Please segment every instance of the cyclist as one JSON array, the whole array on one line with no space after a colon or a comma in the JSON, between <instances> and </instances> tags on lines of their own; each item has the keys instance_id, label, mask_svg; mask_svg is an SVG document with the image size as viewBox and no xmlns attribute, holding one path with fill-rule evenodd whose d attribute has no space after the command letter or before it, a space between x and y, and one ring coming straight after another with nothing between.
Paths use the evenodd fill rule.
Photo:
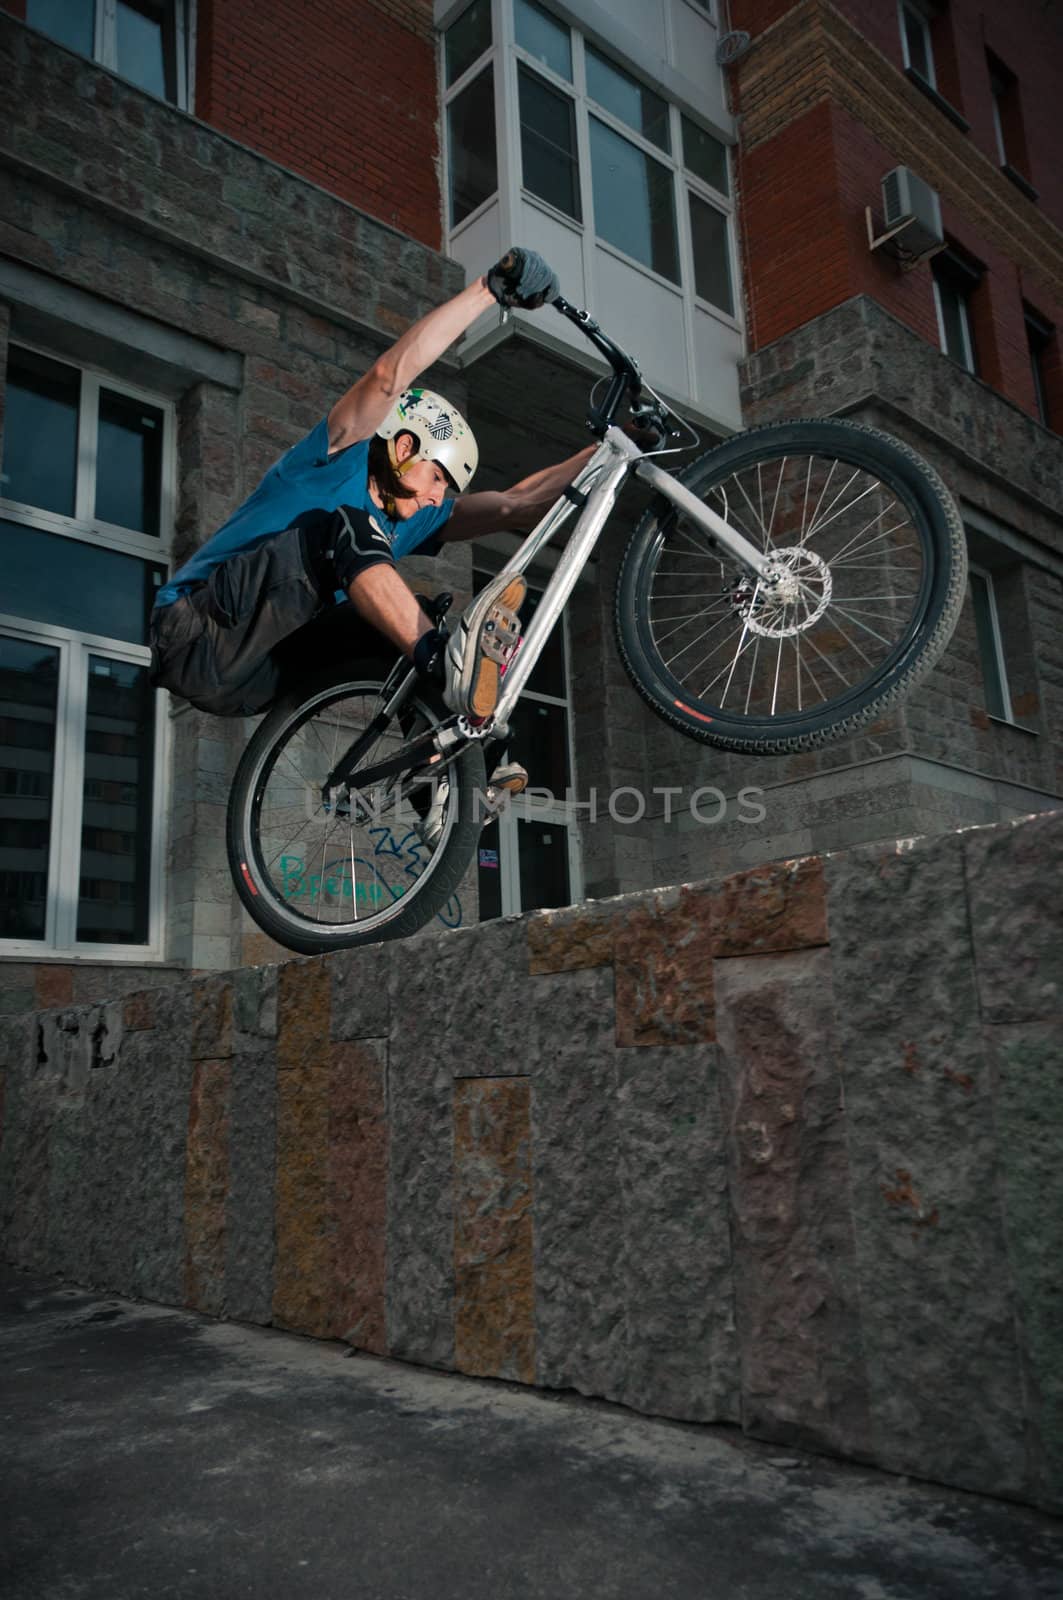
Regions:
<instances>
[{"instance_id":1,"label":"cyclist","mask_svg":"<svg viewBox=\"0 0 1063 1600\"><path fill-rule=\"evenodd\" d=\"M352 629L369 624L408 656L420 673L441 679L449 708L480 720L490 716L497 700L500 674L520 635L516 615L527 591L521 578L489 584L467 609L443 650L438 630L394 565L406 553L436 554L443 542L472 539L499 529L531 529L576 473L590 448L523 479L504 492L464 493L478 463L477 445L463 416L441 396L416 387L418 378L484 311L496 304L536 310L559 293L556 275L537 252L514 248L482 277L409 328L334 405L325 419L271 467L255 491L160 591L151 620L153 680L210 713L246 716L267 709L290 674L354 653ZM524 786L528 776L518 767L492 775L513 793Z\"/></svg>"}]
</instances>

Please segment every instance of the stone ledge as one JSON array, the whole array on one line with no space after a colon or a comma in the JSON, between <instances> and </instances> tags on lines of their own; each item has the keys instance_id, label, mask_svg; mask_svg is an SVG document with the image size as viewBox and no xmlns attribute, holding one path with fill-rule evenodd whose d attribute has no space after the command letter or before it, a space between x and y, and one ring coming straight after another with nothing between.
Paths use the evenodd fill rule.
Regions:
<instances>
[{"instance_id":1,"label":"stone ledge","mask_svg":"<svg viewBox=\"0 0 1063 1600\"><path fill-rule=\"evenodd\" d=\"M1063 1374L1054 1306L1063 1239L1059 1070L1063 1054L1063 932L1057 887L1063 862L1063 811L1003 825L771 864L726 878L475 927L430 939L194 979L104 1003L0 1020L0 1208L6 1257L102 1289L287 1328L433 1366L606 1397L664 1417L738 1423L754 1437L831 1452L969 1489L1063 1509Z\"/></svg>"}]
</instances>

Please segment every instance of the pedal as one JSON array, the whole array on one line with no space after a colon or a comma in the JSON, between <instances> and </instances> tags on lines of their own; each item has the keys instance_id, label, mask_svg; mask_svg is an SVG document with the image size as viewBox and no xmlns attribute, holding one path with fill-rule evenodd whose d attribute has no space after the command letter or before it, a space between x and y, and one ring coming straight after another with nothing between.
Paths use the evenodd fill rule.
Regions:
<instances>
[{"instance_id":1,"label":"pedal","mask_svg":"<svg viewBox=\"0 0 1063 1600\"><path fill-rule=\"evenodd\" d=\"M520 620L514 612L500 605L492 608L482 627L480 638L480 650L483 655L494 662L504 671L510 664L520 646L521 640Z\"/></svg>"}]
</instances>

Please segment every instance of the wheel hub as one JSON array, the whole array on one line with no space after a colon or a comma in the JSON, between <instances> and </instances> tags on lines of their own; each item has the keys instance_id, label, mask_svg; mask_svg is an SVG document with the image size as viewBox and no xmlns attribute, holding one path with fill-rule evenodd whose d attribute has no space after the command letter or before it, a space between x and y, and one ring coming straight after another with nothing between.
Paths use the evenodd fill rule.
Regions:
<instances>
[{"instance_id":1,"label":"wheel hub","mask_svg":"<svg viewBox=\"0 0 1063 1600\"><path fill-rule=\"evenodd\" d=\"M735 609L743 619L750 632L762 637L777 639L791 637L808 630L819 621L831 600L833 586L829 567L818 554L803 545L775 550L767 574L756 583L745 579L734 594Z\"/></svg>"}]
</instances>

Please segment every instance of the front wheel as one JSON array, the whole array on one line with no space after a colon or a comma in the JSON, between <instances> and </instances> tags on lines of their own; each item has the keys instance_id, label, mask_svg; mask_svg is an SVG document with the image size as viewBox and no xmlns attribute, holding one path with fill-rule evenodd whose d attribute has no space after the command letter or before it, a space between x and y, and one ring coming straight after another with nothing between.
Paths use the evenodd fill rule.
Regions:
<instances>
[{"instance_id":1,"label":"front wheel","mask_svg":"<svg viewBox=\"0 0 1063 1600\"><path fill-rule=\"evenodd\" d=\"M661 717L693 738L732 751L768 754L804 751L874 721L905 697L941 656L955 628L965 593L966 553L962 525L952 498L936 473L910 447L877 430L843 419L776 423L733 438L687 468L680 481L772 560L770 583L748 573L701 528L663 499L642 518L626 553L618 582L616 616L621 655L637 689Z\"/></svg>"},{"instance_id":2,"label":"front wheel","mask_svg":"<svg viewBox=\"0 0 1063 1600\"><path fill-rule=\"evenodd\" d=\"M393 757L404 744L436 726L447 714L433 690L419 684L393 718L383 713L388 666L374 661L345 665L308 682L275 706L255 731L239 763L228 806L227 845L234 882L245 908L265 932L289 949L310 955L410 934L438 915L446 926L458 926L464 918L456 893L474 850L481 823L477 798L485 783L483 750L472 744L436 778L418 767L398 774L364 794L358 794L356 768L350 795L323 792L323 784L343 754L362 741L358 765L364 769Z\"/></svg>"}]
</instances>

